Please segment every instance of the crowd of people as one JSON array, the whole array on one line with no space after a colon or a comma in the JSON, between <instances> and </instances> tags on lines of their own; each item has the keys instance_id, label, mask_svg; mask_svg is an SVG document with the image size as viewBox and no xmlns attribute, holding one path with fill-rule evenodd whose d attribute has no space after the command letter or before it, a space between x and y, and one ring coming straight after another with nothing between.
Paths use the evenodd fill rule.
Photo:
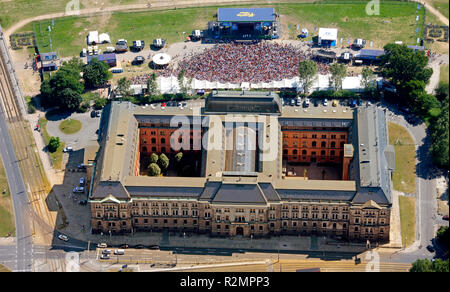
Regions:
<instances>
[{"instance_id":1,"label":"crowd of people","mask_svg":"<svg viewBox=\"0 0 450 292\"><path fill-rule=\"evenodd\" d=\"M230 43L217 45L200 53L186 57L178 63L176 68L170 66L160 72L164 77L173 76L177 76L183 69L186 77L214 82L216 81L224 83L228 82L233 83L249 82L254 83L276 81L293 78L298 76L298 65L300 61L311 59L313 53L309 50L304 50L289 44L283 44L264 42L256 44L238 44ZM329 73L329 65L317 62L320 75Z\"/></svg>"}]
</instances>

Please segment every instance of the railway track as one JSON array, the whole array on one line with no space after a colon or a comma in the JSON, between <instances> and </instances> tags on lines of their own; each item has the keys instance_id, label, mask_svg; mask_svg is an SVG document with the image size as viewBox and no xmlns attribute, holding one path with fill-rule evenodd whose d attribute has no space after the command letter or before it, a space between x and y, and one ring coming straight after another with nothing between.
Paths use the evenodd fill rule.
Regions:
<instances>
[{"instance_id":1,"label":"railway track","mask_svg":"<svg viewBox=\"0 0 450 292\"><path fill-rule=\"evenodd\" d=\"M27 188L30 208L31 222L34 233L36 227L40 227L40 230L46 239L46 241L51 240L53 236L50 231L54 229L52 216L45 203L49 190L49 184L42 166L32 134L29 122L24 118L25 110L25 102L19 87L17 79L13 71L13 67L7 51L6 42L2 39L0 34L0 96L1 110L3 111L17 158L17 162L19 165Z\"/></svg>"}]
</instances>

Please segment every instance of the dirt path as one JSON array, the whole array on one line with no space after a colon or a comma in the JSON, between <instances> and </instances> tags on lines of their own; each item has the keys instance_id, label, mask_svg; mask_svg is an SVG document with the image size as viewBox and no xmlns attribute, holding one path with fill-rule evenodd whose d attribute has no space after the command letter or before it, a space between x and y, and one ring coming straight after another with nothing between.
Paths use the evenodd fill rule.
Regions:
<instances>
[{"instance_id":1,"label":"dirt path","mask_svg":"<svg viewBox=\"0 0 450 292\"><path fill-rule=\"evenodd\" d=\"M449 19L446 17L436 9L429 3L427 1L423 2L419 0L413 0L416 2L423 4L426 8L430 12L439 18L445 25L449 26Z\"/></svg>"}]
</instances>

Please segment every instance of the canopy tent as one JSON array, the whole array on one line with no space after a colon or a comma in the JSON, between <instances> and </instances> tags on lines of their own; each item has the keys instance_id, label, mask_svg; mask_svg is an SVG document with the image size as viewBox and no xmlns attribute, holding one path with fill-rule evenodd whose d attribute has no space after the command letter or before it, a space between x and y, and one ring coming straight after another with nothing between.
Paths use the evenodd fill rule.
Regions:
<instances>
[{"instance_id":1,"label":"canopy tent","mask_svg":"<svg viewBox=\"0 0 450 292\"><path fill-rule=\"evenodd\" d=\"M252 88L257 89L271 89L292 88L298 91L302 91L302 85L298 77L294 77L294 78L268 82L269 83L251 83L247 82L237 83L233 83L209 82L211 81L193 79L191 85L193 90L203 89L201 90L224 89L244 89L248 90ZM157 82L159 86L161 93L176 93L180 91L178 80L178 78L174 76L168 77L159 76ZM359 91L363 90L361 82L362 77L359 74L358 76L348 77L344 78L342 86L344 90ZM326 75L318 75L316 79L311 86L311 90L326 90L331 89L330 80L331 74ZM383 80L379 76L376 81ZM188 78L185 78L185 82L187 82Z\"/></svg>"},{"instance_id":2,"label":"canopy tent","mask_svg":"<svg viewBox=\"0 0 450 292\"><path fill-rule=\"evenodd\" d=\"M88 36L87 40L89 45L92 44L98 44L99 42L99 36L98 31L90 31L88 35Z\"/></svg>"},{"instance_id":3,"label":"canopy tent","mask_svg":"<svg viewBox=\"0 0 450 292\"><path fill-rule=\"evenodd\" d=\"M318 45L325 46L336 46L337 40L338 30L335 28L319 28L318 43Z\"/></svg>"},{"instance_id":4,"label":"canopy tent","mask_svg":"<svg viewBox=\"0 0 450 292\"><path fill-rule=\"evenodd\" d=\"M107 33L103 33L99 35L99 43L103 44L104 43L111 43L109 35Z\"/></svg>"}]
</instances>

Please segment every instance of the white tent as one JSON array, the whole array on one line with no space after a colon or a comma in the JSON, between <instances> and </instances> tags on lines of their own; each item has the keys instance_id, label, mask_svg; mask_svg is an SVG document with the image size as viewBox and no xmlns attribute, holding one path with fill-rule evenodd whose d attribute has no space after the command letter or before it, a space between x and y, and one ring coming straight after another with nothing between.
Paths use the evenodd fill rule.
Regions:
<instances>
[{"instance_id":1,"label":"white tent","mask_svg":"<svg viewBox=\"0 0 450 292\"><path fill-rule=\"evenodd\" d=\"M320 46L322 41L326 41L335 42L334 46L335 44L336 46L337 40L338 30L335 28L319 28L318 41L318 43Z\"/></svg>"},{"instance_id":2,"label":"white tent","mask_svg":"<svg viewBox=\"0 0 450 292\"><path fill-rule=\"evenodd\" d=\"M88 42L89 46L91 44L98 44L99 42L99 38L98 31L90 31L88 35Z\"/></svg>"},{"instance_id":3,"label":"white tent","mask_svg":"<svg viewBox=\"0 0 450 292\"><path fill-rule=\"evenodd\" d=\"M109 35L107 33L103 33L99 35L99 43L103 44L104 43L111 43Z\"/></svg>"}]
</instances>

